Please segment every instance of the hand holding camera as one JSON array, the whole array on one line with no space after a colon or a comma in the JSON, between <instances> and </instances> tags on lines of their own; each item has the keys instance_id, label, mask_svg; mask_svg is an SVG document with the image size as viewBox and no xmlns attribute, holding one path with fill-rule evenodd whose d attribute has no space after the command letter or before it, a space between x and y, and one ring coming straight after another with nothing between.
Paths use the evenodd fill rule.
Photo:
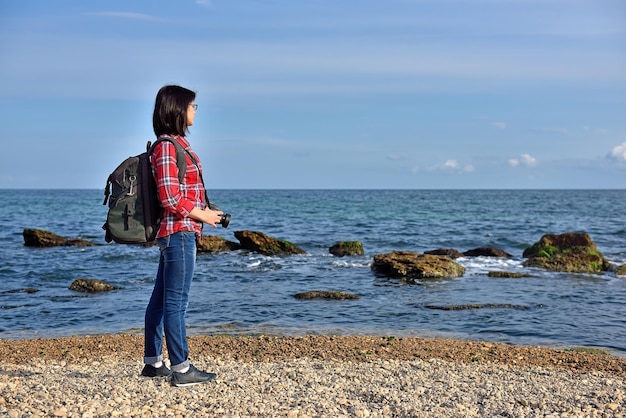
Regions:
<instances>
[{"instance_id":1,"label":"hand holding camera","mask_svg":"<svg viewBox=\"0 0 626 418\"><path fill-rule=\"evenodd\" d=\"M221 216L220 221L219 219L218 224L221 224L223 228L227 228L229 224L231 217L231 215L227 213L223 213ZM217 211L221 211L221 209L216 205L210 202L208 203L208 207L210 210Z\"/></svg>"}]
</instances>

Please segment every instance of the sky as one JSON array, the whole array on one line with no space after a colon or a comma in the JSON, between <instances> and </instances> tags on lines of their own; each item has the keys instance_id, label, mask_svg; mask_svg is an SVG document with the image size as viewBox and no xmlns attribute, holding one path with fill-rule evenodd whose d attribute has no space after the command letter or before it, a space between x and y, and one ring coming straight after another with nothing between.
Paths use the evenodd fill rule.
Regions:
<instances>
[{"instance_id":1,"label":"sky","mask_svg":"<svg viewBox=\"0 0 626 418\"><path fill-rule=\"evenodd\" d=\"M188 138L201 159L207 189L626 189L626 3L622 0L330 0L303 1L285 0L0 0L0 115L2 159L0 165L0 188L104 188L109 173L126 157L140 153L154 136L151 125L155 94L164 84L179 84L195 91L199 108Z\"/></svg>"}]
</instances>

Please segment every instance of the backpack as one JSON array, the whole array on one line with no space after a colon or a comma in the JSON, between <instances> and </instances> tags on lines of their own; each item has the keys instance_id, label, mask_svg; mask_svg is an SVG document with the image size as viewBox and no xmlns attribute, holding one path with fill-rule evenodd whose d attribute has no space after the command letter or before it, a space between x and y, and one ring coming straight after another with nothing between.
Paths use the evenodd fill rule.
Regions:
<instances>
[{"instance_id":1,"label":"backpack","mask_svg":"<svg viewBox=\"0 0 626 418\"><path fill-rule=\"evenodd\" d=\"M146 147L146 152L126 158L109 176L104 191L105 196L103 205L109 205L106 221L102 228L105 230L105 240L108 244L112 241L123 244L142 244L154 241L158 230L163 210L158 199L156 184L152 172L150 157L156 145L163 141L168 141L174 144L176 148L176 156L179 173L179 180L182 184L186 170L187 163L183 147L174 139L163 135L153 144L149 141Z\"/></svg>"}]
</instances>

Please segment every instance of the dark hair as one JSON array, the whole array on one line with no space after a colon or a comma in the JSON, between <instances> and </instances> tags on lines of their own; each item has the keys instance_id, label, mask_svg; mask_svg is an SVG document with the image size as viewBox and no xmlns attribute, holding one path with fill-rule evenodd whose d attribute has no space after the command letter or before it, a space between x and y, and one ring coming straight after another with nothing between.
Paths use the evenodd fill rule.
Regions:
<instances>
[{"instance_id":1,"label":"dark hair","mask_svg":"<svg viewBox=\"0 0 626 418\"><path fill-rule=\"evenodd\" d=\"M171 134L183 136L188 132L187 119L187 113L188 107L195 99L196 93L183 87L175 85L166 85L159 90L156 97L155 105L153 115L153 126L154 132L157 137L164 134Z\"/></svg>"}]
</instances>

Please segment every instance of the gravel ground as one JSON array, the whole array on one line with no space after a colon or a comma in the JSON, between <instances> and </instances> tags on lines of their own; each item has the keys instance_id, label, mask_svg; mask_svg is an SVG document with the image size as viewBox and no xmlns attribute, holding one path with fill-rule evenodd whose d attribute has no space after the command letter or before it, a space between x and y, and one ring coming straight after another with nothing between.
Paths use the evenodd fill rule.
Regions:
<instances>
[{"instance_id":1,"label":"gravel ground","mask_svg":"<svg viewBox=\"0 0 626 418\"><path fill-rule=\"evenodd\" d=\"M193 363L199 368L217 373L219 378L207 384L183 388L172 387L166 378L152 379L140 377L143 339L140 335L108 335L102 336L28 340L0 340L0 415L14 417L341 417L626 417L626 358L584 350L564 350L490 343L418 338L310 336L304 337L190 337L189 342Z\"/></svg>"}]
</instances>

